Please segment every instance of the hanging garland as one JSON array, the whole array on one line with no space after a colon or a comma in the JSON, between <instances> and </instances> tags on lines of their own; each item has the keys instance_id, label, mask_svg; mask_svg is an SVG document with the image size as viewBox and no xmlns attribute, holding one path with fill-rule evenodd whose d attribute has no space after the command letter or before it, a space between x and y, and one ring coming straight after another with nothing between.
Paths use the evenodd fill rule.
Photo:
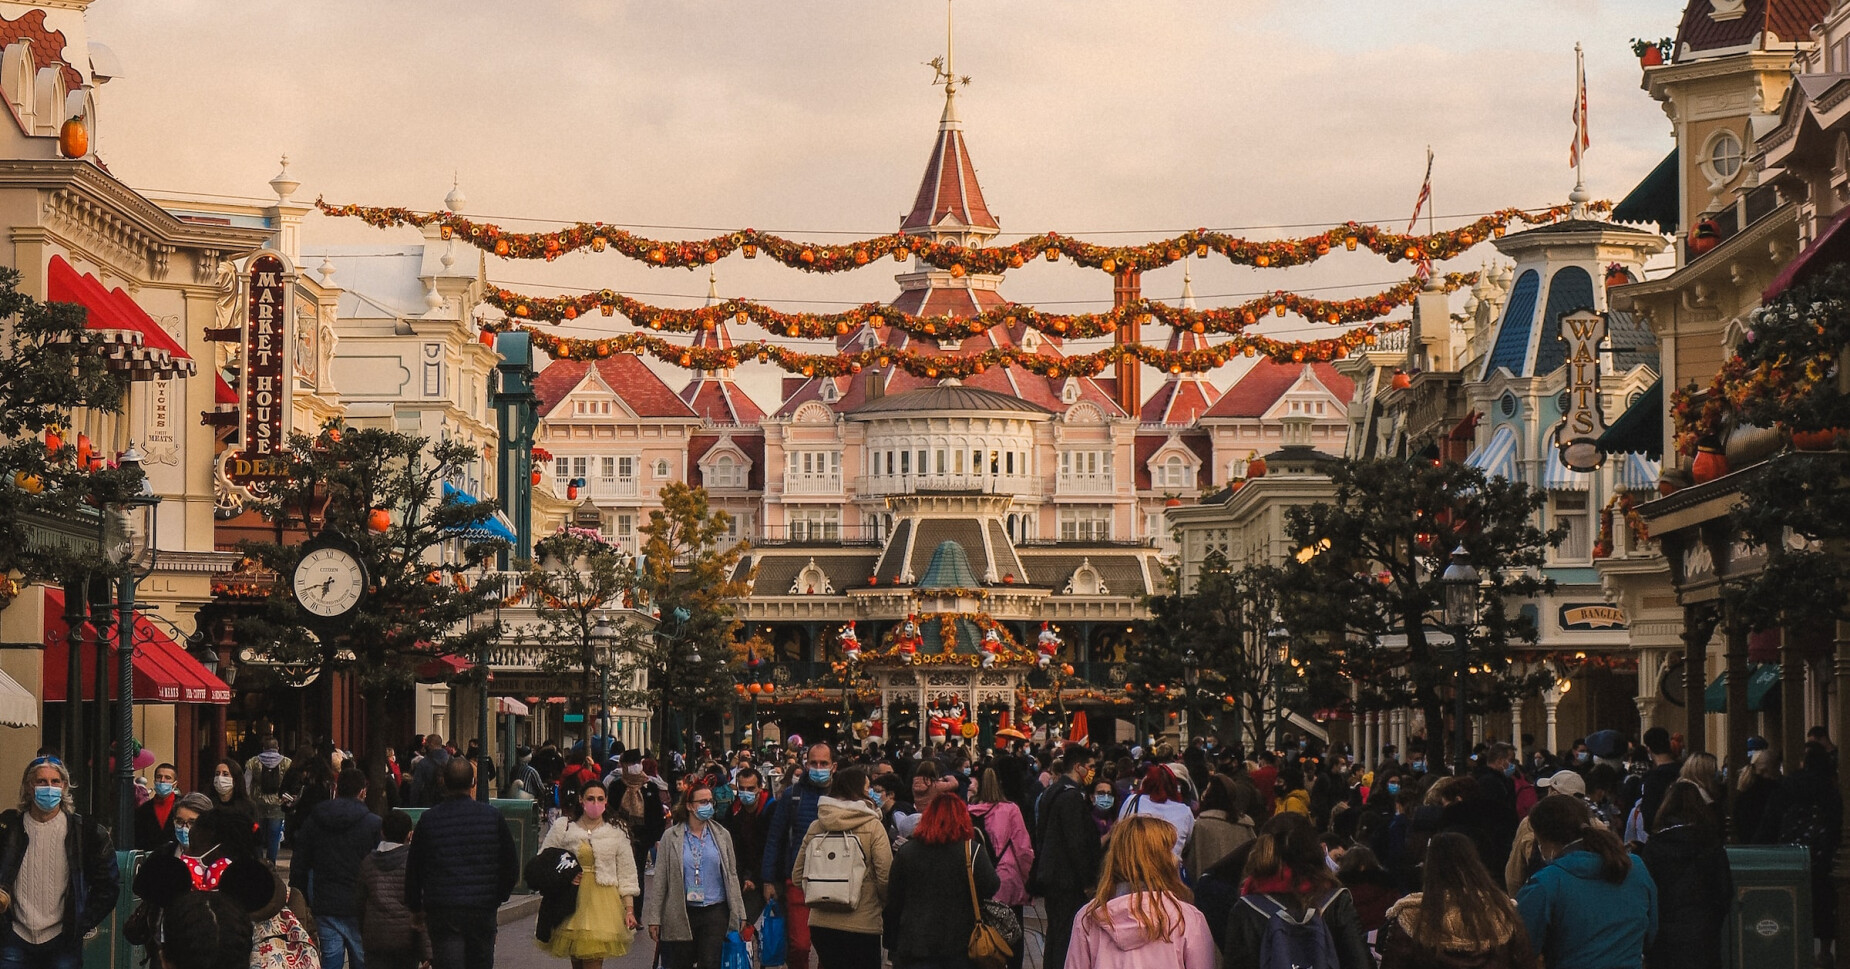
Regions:
<instances>
[{"instance_id":1,"label":"hanging garland","mask_svg":"<svg viewBox=\"0 0 1850 969\"><path fill-rule=\"evenodd\" d=\"M845 336L863 324L890 326L919 338L957 338L978 336L994 327L1021 324L1062 337L1081 339L1108 336L1127 322L1150 322L1198 333L1236 334L1268 314L1292 314L1330 325L1353 324L1378 318L1413 301L1425 286L1417 276L1371 296L1342 300L1326 300L1278 290L1235 306L1202 310L1175 306L1152 300L1139 300L1099 313L1067 314L1046 313L1027 305L1011 304L971 316L916 316L887 305L873 302L839 313L785 313L749 299L734 299L694 309L674 309L650 305L608 289L575 296L531 297L500 288L486 293L484 301L523 321L568 322L596 311L607 317L619 312L638 327L673 333L707 332L726 322L755 323L786 337L812 339ZM1450 273L1437 280L1441 291L1449 293L1477 282L1478 273Z\"/></svg>"},{"instance_id":2,"label":"hanging garland","mask_svg":"<svg viewBox=\"0 0 1850 969\"><path fill-rule=\"evenodd\" d=\"M1509 207L1454 229L1420 235L1350 222L1295 239L1255 241L1203 228L1139 245L1103 246L1047 232L1004 246L967 247L900 232L843 244L811 244L748 228L699 240L670 241L650 239L601 222L583 222L551 231L515 232L446 211L422 213L406 208L327 203L318 197L316 207L330 217L356 217L377 228L438 225L443 239L460 238L482 250L506 258L550 260L585 248L598 253L609 249L651 266L689 269L710 264L737 251L752 259L760 253L790 268L819 273L848 272L889 256L901 262L914 258L958 276L968 273L999 274L1039 257L1055 262L1063 255L1081 266L1111 273L1154 270L1178 262L1191 253L1203 259L1213 251L1235 264L1262 268L1306 265L1335 250L1365 248L1389 259L1447 260L1492 236L1501 236L1513 222L1536 225L1558 221L1572 210L1567 204L1530 211ZM1609 212L1611 202L1589 203L1588 211Z\"/></svg>"},{"instance_id":3,"label":"hanging garland","mask_svg":"<svg viewBox=\"0 0 1850 969\"><path fill-rule=\"evenodd\" d=\"M623 353L637 353L690 370L713 371L733 369L749 357L804 376L836 376L861 372L865 367L898 367L916 376L928 378L969 377L994 366L1022 368L1037 375L1054 378L1095 376L1127 356L1170 373L1199 372L1219 368L1238 356L1263 356L1282 363L1329 362L1375 342L1378 335L1406 327L1406 321L1383 321L1349 330L1335 337L1311 341L1284 341L1253 334L1240 334L1208 348L1176 351L1144 344L1118 344L1090 353L1057 358L1010 345L964 356L880 347L849 353L810 353L775 345L761 339L726 348L685 346L647 333L627 333L592 339L560 337L510 319L484 325L484 333L515 331L529 333L535 347L555 359L592 360Z\"/></svg>"}]
</instances>

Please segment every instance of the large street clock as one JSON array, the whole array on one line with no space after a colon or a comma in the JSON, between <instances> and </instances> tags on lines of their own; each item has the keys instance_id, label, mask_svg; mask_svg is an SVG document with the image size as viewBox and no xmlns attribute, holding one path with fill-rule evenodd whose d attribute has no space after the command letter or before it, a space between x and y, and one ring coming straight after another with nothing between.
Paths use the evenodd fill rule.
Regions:
<instances>
[{"instance_id":1,"label":"large street clock","mask_svg":"<svg viewBox=\"0 0 1850 969\"><path fill-rule=\"evenodd\" d=\"M304 625L320 630L339 629L348 624L367 595L369 577L356 545L341 535L329 529L303 545L303 555L291 575L291 588L299 608Z\"/></svg>"}]
</instances>

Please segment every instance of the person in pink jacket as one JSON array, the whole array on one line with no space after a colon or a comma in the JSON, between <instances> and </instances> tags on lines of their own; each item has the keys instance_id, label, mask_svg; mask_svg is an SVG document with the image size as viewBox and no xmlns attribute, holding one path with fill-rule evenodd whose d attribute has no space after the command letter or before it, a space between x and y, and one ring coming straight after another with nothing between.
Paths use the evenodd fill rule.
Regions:
<instances>
[{"instance_id":1,"label":"person in pink jacket","mask_svg":"<svg viewBox=\"0 0 1850 969\"><path fill-rule=\"evenodd\" d=\"M1075 917L1065 969L1215 969L1216 947L1205 918L1192 903L1192 894L1181 880L1174 860L1175 826L1154 816L1132 815L1121 819L1113 829L1095 897Z\"/></svg>"},{"instance_id":2,"label":"person in pink jacket","mask_svg":"<svg viewBox=\"0 0 1850 969\"><path fill-rule=\"evenodd\" d=\"M1019 921L1032 897L1025 884L1035 856L1032 841L1019 807L1005 798L996 768L984 768L974 800L969 809L975 824L979 827L991 850L1001 884L993 899L1013 908ZM1017 946L1008 963L1010 969L1021 969L1025 946Z\"/></svg>"}]
</instances>

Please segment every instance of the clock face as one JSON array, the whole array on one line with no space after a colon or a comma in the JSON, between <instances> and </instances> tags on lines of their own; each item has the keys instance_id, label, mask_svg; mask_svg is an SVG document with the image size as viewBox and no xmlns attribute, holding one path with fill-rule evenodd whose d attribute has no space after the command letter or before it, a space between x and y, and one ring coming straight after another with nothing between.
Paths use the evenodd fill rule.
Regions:
<instances>
[{"instance_id":1,"label":"clock face","mask_svg":"<svg viewBox=\"0 0 1850 969\"><path fill-rule=\"evenodd\" d=\"M364 589L365 578L362 564L349 552L341 548L324 547L312 551L305 555L294 572L293 589L296 598L303 609L315 617L332 618L345 615L356 607Z\"/></svg>"}]
</instances>

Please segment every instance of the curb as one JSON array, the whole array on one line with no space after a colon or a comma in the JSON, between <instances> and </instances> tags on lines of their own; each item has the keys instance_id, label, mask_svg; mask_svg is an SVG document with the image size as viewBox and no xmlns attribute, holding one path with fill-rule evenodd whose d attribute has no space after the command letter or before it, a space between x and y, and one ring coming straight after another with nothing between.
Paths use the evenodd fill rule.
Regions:
<instances>
[{"instance_id":1,"label":"curb","mask_svg":"<svg viewBox=\"0 0 1850 969\"><path fill-rule=\"evenodd\" d=\"M505 925L522 920L537 914L541 906L542 896L537 893L524 896L519 896L500 906L497 913L497 925Z\"/></svg>"}]
</instances>

